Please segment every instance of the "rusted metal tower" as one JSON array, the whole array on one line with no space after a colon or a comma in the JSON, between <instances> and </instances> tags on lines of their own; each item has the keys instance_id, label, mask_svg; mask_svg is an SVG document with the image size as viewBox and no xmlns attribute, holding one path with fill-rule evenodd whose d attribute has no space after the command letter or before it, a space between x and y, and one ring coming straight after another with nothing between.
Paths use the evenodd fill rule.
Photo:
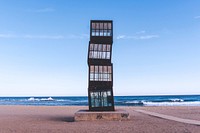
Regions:
<instances>
[{"instance_id":1,"label":"rusted metal tower","mask_svg":"<svg viewBox=\"0 0 200 133\"><path fill-rule=\"evenodd\" d=\"M114 107L113 86L113 65L111 62L112 53L113 35L113 22L110 20L91 20L90 25L90 38L88 52L88 59L89 75L88 82L89 80L88 90L89 110L92 111L114 111Z\"/></svg>"}]
</instances>

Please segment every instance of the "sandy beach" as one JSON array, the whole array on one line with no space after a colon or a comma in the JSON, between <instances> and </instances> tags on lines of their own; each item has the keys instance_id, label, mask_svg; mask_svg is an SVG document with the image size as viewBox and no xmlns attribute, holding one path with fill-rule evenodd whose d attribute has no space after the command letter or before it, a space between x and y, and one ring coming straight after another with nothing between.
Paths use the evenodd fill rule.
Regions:
<instances>
[{"instance_id":1,"label":"sandy beach","mask_svg":"<svg viewBox=\"0 0 200 133\"><path fill-rule=\"evenodd\" d=\"M74 113L81 109L87 109L87 107L79 106L0 106L0 133L88 133L133 133L131 132L138 133L199 133L200 127L195 125L182 123L151 116L141 113L134 111L138 109L173 116L186 119L196 120L200 120L200 107L174 107L176 106L168 107L116 107L116 109L123 109L127 110L130 114L130 120L126 121L88 121L74 122Z\"/></svg>"}]
</instances>

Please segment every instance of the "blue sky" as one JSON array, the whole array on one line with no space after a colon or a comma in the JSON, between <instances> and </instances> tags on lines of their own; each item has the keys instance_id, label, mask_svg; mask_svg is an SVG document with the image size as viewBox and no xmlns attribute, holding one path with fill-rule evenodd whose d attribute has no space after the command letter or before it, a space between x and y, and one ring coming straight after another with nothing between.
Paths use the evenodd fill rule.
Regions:
<instances>
[{"instance_id":1,"label":"blue sky","mask_svg":"<svg viewBox=\"0 0 200 133\"><path fill-rule=\"evenodd\" d=\"M98 19L113 20L114 24L113 62L114 66L114 95L152 95L185 94L200 94L200 0L140 0L107 0L95 1L89 0L85 1L81 0L18 0L1 0L0 5L0 96L62 96L72 96L87 95L88 72L87 61L87 54L89 38L89 23L91 19Z\"/></svg>"}]
</instances>

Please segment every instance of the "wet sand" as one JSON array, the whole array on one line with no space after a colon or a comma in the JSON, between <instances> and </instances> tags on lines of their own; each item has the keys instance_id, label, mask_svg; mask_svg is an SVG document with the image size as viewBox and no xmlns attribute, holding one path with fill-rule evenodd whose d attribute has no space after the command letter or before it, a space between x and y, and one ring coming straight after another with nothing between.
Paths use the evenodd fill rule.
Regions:
<instances>
[{"instance_id":1,"label":"wet sand","mask_svg":"<svg viewBox=\"0 0 200 133\"><path fill-rule=\"evenodd\" d=\"M200 126L192 125L164 119L151 116L134 111L135 110L139 109L158 113L177 117L186 119L199 120L200 122L200 107L174 107L176 106L168 107L115 107L118 109L123 109L128 111L130 115L130 120L126 121L90 121L74 122L74 113L81 109L87 109L87 107L79 106L0 106L0 133L134 133L191 133L200 133Z\"/></svg>"}]
</instances>

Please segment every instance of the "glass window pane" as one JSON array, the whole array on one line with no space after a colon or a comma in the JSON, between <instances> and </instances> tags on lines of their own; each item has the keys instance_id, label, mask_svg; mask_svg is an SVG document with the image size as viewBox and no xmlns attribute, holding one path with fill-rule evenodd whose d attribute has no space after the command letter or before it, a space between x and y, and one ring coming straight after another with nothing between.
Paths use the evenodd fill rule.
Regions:
<instances>
[{"instance_id":1,"label":"glass window pane","mask_svg":"<svg viewBox=\"0 0 200 133\"><path fill-rule=\"evenodd\" d=\"M111 91L97 91L93 92L90 92L91 99L90 103L91 101L91 106L94 107L112 106L112 102Z\"/></svg>"},{"instance_id":2,"label":"glass window pane","mask_svg":"<svg viewBox=\"0 0 200 133\"><path fill-rule=\"evenodd\" d=\"M108 34L106 35L111 36L111 30L108 30Z\"/></svg>"},{"instance_id":3,"label":"glass window pane","mask_svg":"<svg viewBox=\"0 0 200 133\"><path fill-rule=\"evenodd\" d=\"M106 59L110 59L110 52L106 52Z\"/></svg>"},{"instance_id":4,"label":"glass window pane","mask_svg":"<svg viewBox=\"0 0 200 133\"><path fill-rule=\"evenodd\" d=\"M92 23L92 29L95 29L95 23Z\"/></svg>"},{"instance_id":5,"label":"glass window pane","mask_svg":"<svg viewBox=\"0 0 200 133\"><path fill-rule=\"evenodd\" d=\"M95 66L95 73L98 73L98 66Z\"/></svg>"},{"instance_id":6,"label":"glass window pane","mask_svg":"<svg viewBox=\"0 0 200 133\"><path fill-rule=\"evenodd\" d=\"M103 23L100 23L100 29L103 29Z\"/></svg>"},{"instance_id":7,"label":"glass window pane","mask_svg":"<svg viewBox=\"0 0 200 133\"><path fill-rule=\"evenodd\" d=\"M109 66L108 67L108 73L112 73L112 69L111 68L113 67Z\"/></svg>"},{"instance_id":8,"label":"glass window pane","mask_svg":"<svg viewBox=\"0 0 200 133\"><path fill-rule=\"evenodd\" d=\"M97 107L98 105L98 96L96 92L92 92L90 93L91 99L91 106L93 107Z\"/></svg>"},{"instance_id":9,"label":"glass window pane","mask_svg":"<svg viewBox=\"0 0 200 133\"><path fill-rule=\"evenodd\" d=\"M109 44L107 44L107 51L111 51L110 50L111 45Z\"/></svg>"},{"instance_id":10,"label":"glass window pane","mask_svg":"<svg viewBox=\"0 0 200 133\"><path fill-rule=\"evenodd\" d=\"M102 44L99 44L98 47L98 51L102 51Z\"/></svg>"},{"instance_id":11,"label":"glass window pane","mask_svg":"<svg viewBox=\"0 0 200 133\"><path fill-rule=\"evenodd\" d=\"M103 36L103 30L100 30L100 36Z\"/></svg>"},{"instance_id":12,"label":"glass window pane","mask_svg":"<svg viewBox=\"0 0 200 133\"><path fill-rule=\"evenodd\" d=\"M98 75L100 75L99 81L102 81L103 79L103 74L102 73Z\"/></svg>"},{"instance_id":13,"label":"glass window pane","mask_svg":"<svg viewBox=\"0 0 200 133\"><path fill-rule=\"evenodd\" d=\"M105 59L106 57L106 52L102 52L102 59Z\"/></svg>"},{"instance_id":14,"label":"glass window pane","mask_svg":"<svg viewBox=\"0 0 200 133\"><path fill-rule=\"evenodd\" d=\"M98 79L98 74L95 73L95 81L99 80Z\"/></svg>"},{"instance_id":15,"label":"glass window pane","mask_svg":"<svg viewBox=\"0 0 200 133\"><path fill-rule=\"evenodd\" d=\"M89 58L93 58L93 51L90 51L89 54Z\"/></svg>"},{"instance_id":16,"label":"glass window pane","mask_svg":"<svg viewBox=\"0 0 200 133\"><path fill-rule=\"evenodd\" d=\"M99 59L101 55L99 51L96 52L98 53L97 58Z\"/></svg>"},{"instance_id":17,"label":"glass window pane","mask_svg":"<svg viewBox=\"0 0 200 133\"><path fill-rule=\"evenodd\" d=\"M94 44L94 51L97 51L98 49L98 44Z\"/></svg>"},{"instance_id":18,"label":"glass window pane","mask_svg":"<svg viewBox=\"0 0 200 133\"><path fill-rule=\"evenodd\" d=\"M98 73L98 80L99 82L101 78L101 74Z\"/></svg>"},{"instance_id":19,"label":"glass window pane","mask_svg":"<svg viewBox=\"0 0 200 133\"><path fill-rule=\"evenodd\" d=\"M102 52L99 52L99 59L102 59Z\"/></svg>"},{"instance_id":20,"label":"glass window pane","mask_svg":"<svg viewBox=\"0 0 200 133\"><path fill-rule=\"evenodd\" d=\"M111 74L106 75L109 77L107 77L109 82L110 80L111 82L112 78Z\"/></svg>"},{"instance_id":21,"label":"glass window pane","mask_svg":"<svg viewBox=\"0 0 200 133\"><path fill-rule=\"evenodd\" d=\"M104 74L105 81L109 81L107 80L108 78L108 74Z\"/></svg>"},{"instance_id":22,"label":"glass window pane","mask_svg":"<svg viewBox=\"0 0 200 133\"><path fill-rule=\"evenodd\" d=\"M110 76L111 75L107 74L107 81L110 81Z\"/></svg>"},{"instance_id":23,"label":"glass window pane","mask_svg":"<svg viewBox=\"0 0 200 133\"><path fill-rule=\"evenodd\" d=\"M109 74L109 79L107 80L112 81L112 74Z\"/></svg>"},{"instance_id":24,"label":"glass window pane","mask_svg":"<svg viewBox=\"0 0 200 133\"><path fill-rule=\"evenodd\" d=\"M95 30L92 30L92 36L95 36Z\"/></svg>"},{"instance_id":25,"label":"glass window pane","mask_svg":"<svg viewBox=\"0 0 200 133\"><path fill-rule=\"evenodd\" d=\"M99 73L102 73L103 71L103 70L102 66L99 66Z\"/></svg>"},{"instance_id":26,"label":"glass window pane","mask_svg":"<svg viewBox=\"0 0 200 133\"><path fill-rule=\"evenodd\" d=\"M107 66L103 66L103 73L107 73Z\"/></svg>"},{"instance_id":27,"label":"glass window pane","mask_svg":"<svg viewBox=\"0 0 200 133\"><path fill-rule=\"evenodd\" d=\"M110 96L111 96L111 92L109 91L107 91L107 95Z\"/></svg>"},{"instance_id":28,"label":"glass window pane","mask_svg":"<svg viewBox=\"0 0 200 133\"><path fill-rule=\"evenodd\" d=\"M99 30L97 30L95 32L97 37L98 35L99 37Z\"/></svg>"},{"instance_id":29,"label":"glass window pane","mask_svg":"<svg viewBox=\"0 0 200 133\"><path fill-rule=\"evenodd\" d=\"M107 23L104 23L104 29L108 29L108 27Z\"/></svg>"},{"instance_id":30,"label":"glass window pane","mask_svg":"<svg viewBox=\"0 0 200 133\"><path fill-rule=\"evenodd\" d=\"M111 23L108 23L108 29L111 29Z\"/></svg>"},{"instance_id":31,"label":"glass window pane","mask_svg":"<svg viewBox=\"0 0 200 133\"><path fill-rule=\"evenodd\" d=\"M104 32L104 35L102 36L107 36L107 30L102 31Z\"/></svg>"},{"instance_id":32,"label":"glass window pane","mask_svg":"<svg viewBox=\"0 0 200 133\"><path fill-rule=\"evenodd\" d=\"M93 54L93 58L97 58L98 56L98 52L94 51Z\"/></svg>"},{"instance_id":33,"label":"glass window pane","mask_svg":"<svg viewBox=\"0 0 200 133\"><path fill-rule=\"evenodd\" d=\"M94 44L90 44L90 50L94 50L93 49Z\"/></svg>"},{"instance_id":34,"label":"glass window pane","mask_svg":"<svg viewBox=\"0 0 200 133\"><path fill-rule=\"evenodd\" d=\"M99 23L96 23L96 27L94 28L99 29Z\"/></svg>"},{"instance_id":35,"label":"glass window pane","mask_svg":"<svg viewBox=\"0 0 200 133\"><path fill-rule=\"evenodd\" d=\"M107 47L106 49L106 44L103 44L103 51L106 51Z\"/></svg>"},{"instance_id":36,"label":"glass window pane","mask_svg":"<svg viewBox=\"0 0 200 133\"><path fill-rule=\"evenodd\" d=\"M90 73L94 73L94 66L92 64L90 67Z\"/></svg>"},{"instance_id":37,"label":"glass window pane","mask_svg":"<svg viewBox=\"0 0 200 133\"><path fill-rule=\"evenodd\" d=\"M94 73L90 74L90 81L93 81L94 79L94 74L92 74Z\"/></svg>"},{"instance_id":38,"label":"glass window pane","mask_svg":"<svg viewBox=\"0 0 200 133\"><path fill-rule=\"evenodd\" d=\"M103 78L103 81L106 81L106 74L102 74Z\"/></svg>"}]
</instances>

